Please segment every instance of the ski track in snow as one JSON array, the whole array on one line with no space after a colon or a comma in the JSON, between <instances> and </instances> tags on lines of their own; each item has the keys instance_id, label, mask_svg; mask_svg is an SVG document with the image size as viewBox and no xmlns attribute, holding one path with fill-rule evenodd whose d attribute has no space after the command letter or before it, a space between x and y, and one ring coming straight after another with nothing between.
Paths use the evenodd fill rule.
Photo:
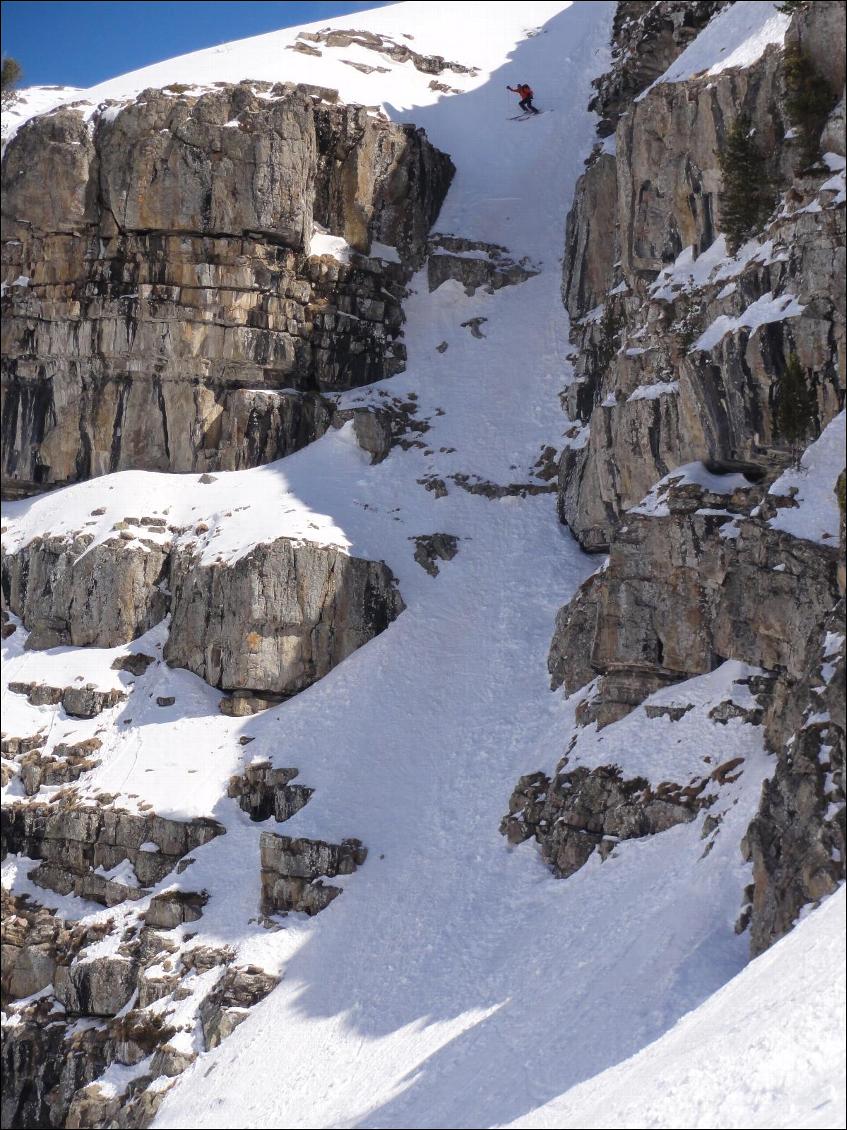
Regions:
<instances>
[{"instance_id":1,"label":"ski track in snow","mask_svg":"<svg viewBox=\"0 0 847 1130\"><path fill-rule=\"evenodd\" d=\"M451 154L459 170L434 230L505 244L514 257L531 256L544 270L522 285L468 298L454 282L429 295L422 272L406 305L407 372L343 397L348 406L416 393L430 453L398 449L373 468L343 429L278 463L200 483L198 477L125 472L7 507L10 545L21 545L41 531L88 530L103 539L124 515L165 514L173 524L206 521L205 556L233 559L277 535L308 537L389 562L408 607L390 628L301 695L253 718L231 720L218 714L219 693L188 672L152 665L125 704L84 724L7 694L16 734L50 727L48 746L101 733L102 762L85 787L119 793L122 807L147 799L162 816L214 815L228 833L195 853L196 862L176 883L211 891L197 943L237 945L240 959L283 971L282 983L219 1048L201 1057L177 1083L154 1121L156 1127L465 1127L555 1125L541 1107L649 1045L744 967L748 940L732 932L749 872L737 849L769 768L758 730L739 722L718 727L705 717L710 693L739 694L740 664L661 693L666 701L695 703L683 727L633 714L626 730L584 731L576 754L582 764L617 762L656 781L742 753L745 771L711 810L724 820L705 858L700 819L649 839L625 843L602 865L596 857L565 883L552 878L531 843L512 851L497 829L519 775L556 764L572 731L574 702L549 691L546 659L556 611L597 566L557 523L553 495L493 501L461 491L448 477L459 472L501 483L526 482L543 446L559 446L566 424L557 397L568 376L567 320L560 300L565 211L593 139L589 81L606 67L613 3L496 4L482 26L477 4L451 3L447 21L434 4L405 4L316 24L415 34L411 46L482 68L478 77L442 75L464 93L443 98L426 89L430 77L352 47L309 59L284 49L297 28L173 60L86 92L54 93L55 101L129 96L147 85L250 77L312 82L340 88L341 99L383 104L391 117L425 127L433 143ZM257 927L259 827L319 838L360 837L370 849L365 866L343 881L344 894L315 920L290 914L276 933ZM128 647L23 653L18 634L4 642L7 679L37 678L62 686L80 675L106 687L130 681L109 665L128 650L160 655L166 632L163 624ZM255 825L224 795L231 772L262 757L300 769L299 781L317 790L310 804L284 825ZM459 536L459 554L432 579L413 560L412 536L438 531ZM502 122L513 104L504 86L531 79L541 106L559 111L520 131ZM341 57L390 66L390 74L366 76L337 62ZM447 480L449 497L437 499L418 482L431 474ZM485 317L479 340L460 323ZM11 860L8 874L24 889L20 861ZM642 742L627 765L627 735ZM161 694L176 695L172 708L154 705Z\"/></svg>"}]
</instances>

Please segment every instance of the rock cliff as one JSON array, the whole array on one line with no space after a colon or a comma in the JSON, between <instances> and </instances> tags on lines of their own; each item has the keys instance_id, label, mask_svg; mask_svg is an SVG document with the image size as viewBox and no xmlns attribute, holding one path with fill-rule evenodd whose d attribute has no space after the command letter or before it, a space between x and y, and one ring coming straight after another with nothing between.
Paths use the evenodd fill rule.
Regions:
<instances>
[{"instance_id":1,"label":"rock cliff","mask_svg":"<svg viewBox=\"0 0 847 1130\"><path fill-rule=\"evenodd\" d=\"M571 764L583 744L579 735L613 727L645 702L651 718L653 695L736 661L758 671L754 709L716 702L712 718L742 717L761 729L775 766L742 849L754 872L739 930L750 926L753 955L788 931L803 907L831 892L844 877L844 697L837 673L843 666L843 510L840 543L834 489L844 460L835 453L821 472L827 494L825 528L785 516L804 506L801 483L815 451L837 447L845 385L845 221L843 175L844 8L839 4L800 5L791 17L784 50L770 46L754 64L670 81L655 81L722 4L619 4L613 32L613 69L595 83L600 138L577 189L567 228L562 297L571 317L575 378L562 397L571 424L559 468L559 514L587 551L608 551L608 561L559 612L549 658L553 686L577 696L577 731L552 780L542 772L521 778L501 830L515 843L533 835L556 873L567 876L596 850L608 852L620 838L660 831L711 804L701 781L667 782L657 790L642 780L624 780L626 762L588 769ZM758 150L770 201L741 244L726 237L726 150L730 129L742 117ZM815 122L813 161L800 149L801 122L793 120L787 59L799 57L828 93L826 112ZM799 372L805 389L792 430L785 425L786 372ZM785 471L817 436L798 472ZM670 708L678 721L690 705Z\"/></svg>"},{"instance_id":2,"label":"rock cliff","mask_svg":"<svg viewBox=\"0 0 847 1130\"><path fill-rule=\"evenodd\" d=\"M662 474L697 459L721 470L742 470L758 478L776 474L791 455L773 420L780 378L791 356L796 357L813 392L804 437L811 440L843 406L845 359L844 290L844 207L828 163L799 167L798 143L787 112L783 53L773 47L753 66L680 82L661 82L633 101L616 126L614 152L599 151L579 184L569 219L563 289L578 348L575 380L566 393L565 408L574 424L560 467L559 515L588 551L606 550L623 512L638 503ZM766 162L775 207L768 221L735 256L729 256L721 216L721 157L730 127L741 115L748 118ZM816 42L807 29L826 24L834 42L839 36L840 6L823 4L794 16L796 38L812 51ZM835 127L830 165L844 159L844 140ZM844 80L843 68L832 84L833 115ZM808 56L817 68L826 52Z\"/></svg>"},{"instance_id":3,"label":"rock cliff","mask_svg":"<svg viewBox=\"0 0 847 1130\"><path fill-rule=\"evenodd\" d=\"M12 888L3 890L4 1126L146 1127L182 1071L225 1039L274 988L310 1023L343 1006L356 1040L362 1001L390 990L400 1032L484 979L488 996L524 1000L561 942L563 902L594 918L571 934L577 969L617 910L622 875L668 888L638 921L629 902L573 1014L603 1013L612 963L627 965L626 994L644 969L698 986L649 999L658 1021L621 1024L618 990L591 1044L629 1055L718 983L747 944L762 952L845 878L844 545L844 115L843 6L791 4L786 40L739 66L666 75L731 1L618 3L609 72L593 82L598 137L570 207L561 288L573 345L560 455L526 390L547 387L553 408L561 375L559 276L537 231L530 250L498 244L526 178L519 168L495 190L463 169L464 195L449 214L472 218L473 232L432 230L455 170L423 133L322 87L252 81L149 89L125 102L69 104L24 123L3 157L3 490L12 497L68 489L10 504L2 557L3 639L16 673L4 681L2 849ZM455 89L477 69L386 34L333 28L301 33L286 46L299 65L328 57L366 76L398 67L471 109L482 88ZM551 760L518 780L499 830L568 884L542 903L515 862L474 853L526 744ZM726 150L740 137L761 169L767 206L739 240L728 232ZM791 116L791 68L800 56L829 93L816 130ZM677 912L666 891L705 893L677 940L684 962L656 943L655 917ZM530 981L489 957L513 929L516 906L532 953ZM363 387L401 372L406 298L418 365L397 394ZM391 922L376 981L364 978L379 913ZM558 33L554 21L516 36L540 52ZM562 553L569 600L551 623ZM551 703L538 667L550 632ZM420 1107L385 1107L379 1117L418 1120ZM455 1122L493 1125L486 1104ZM633 927L653 964L631 961ZM573 538L557 538L552 494ZM566 1078L544 1061L545 1089ZM434 934L419 907L432 894ZM238 473L301 451L282 466Z\"/></svg>"},{"instance_id":4,"label":"rock cliff","mask_svg":"<svg viewBox=\"0 0 847 1130\"><path fill-rule=\"evenodd\" d=\"M429 232L452 178L453 164L413 126L392 124L374 110L339 103L334 90L243 82L200 93L185 87L146 91L127 104L63 108L25 123L7 147L3 159L3 394L4 490L13 497L126 468L175 471L240 470L282 457L343 424L374 461L384 458L405 421L389 407L337 409L334 394L393 375L403 367L402 306L407 282L429 253ZM305 689L387 626L405 607L389 567L304 538L279 537L231 560L203 556L205 523L184 527L155 516L121 516L104 535L44 533L2 553L4 636L26 629L26 649L119 648L167 623L161 657L133 651L117 655L123 689L87 683L12 682L7 689L54 719L34 734L3 733L3 781L12 794L3 811L3 854L20 861L38 896L4 894L3 1003L16 1018L4 1039L3 1125L134 1126L148 1125L169 1084L202 1050L216 1047L274 985L278 976L239 961L231 948L191 943L210 893L190 879L196 851L226 830L212 817L181 821L126 807L87 782L101 762L102 738L50 742L56 719L97 720L99 735L131 720L141 685L166 660L233 694L220 700L221 713L240 719ZM362 864L368 851L358 839L335 843L256 830L258 898L252 912L273 928L280 913L318 914L342 892L336 881ZM271 767L234 777L229 791L255 819L286 821L307 804L316 790ZM80 927L51 908L55 896L88 900L112 912ZM127 1075L118 1100L106 1079L111 1068ZM158 708L172 708L175 696L158 695Z\"/></svg>"},{"instance_id":5,"label":"rock cliff","mask_svg":"<svg viewBox=\"0 0 847 1130\"><path fill-rule=\"evenodd\" d=\"M62 108L26 122L5 149L2 169L3 285L3 470L6 493L17 494L127 468L182 471L244 468L284 456L323 434L332 419L332 394L394 374L403 367L402 302L410 273L425 260L428 233L454 174L451 160L430 145L421 129L391 123L365 107L340 104L334 91L285 84L246 83L197 94L181 85L146 91L128 104Z\"/></svg>"}]
</instances>

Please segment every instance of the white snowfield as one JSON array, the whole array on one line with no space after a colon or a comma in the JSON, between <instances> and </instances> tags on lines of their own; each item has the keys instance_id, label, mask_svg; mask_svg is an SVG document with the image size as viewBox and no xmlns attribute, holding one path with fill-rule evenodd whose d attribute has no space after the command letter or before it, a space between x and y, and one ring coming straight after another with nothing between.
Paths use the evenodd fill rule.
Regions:
<instances>
[{"instance_id":1,"label":"white snowfield","mask_svg":"<svg viewBox=\"0 0 847 1130\"><path fill-rule=\"evenodd\" d=\"M844 1125L846 1115L843 1079L847 989L843 957L844 888L820 909L661 1038L638 1055L582 1085L511 1126L517 1128L626 1128L727 1127L754 1130L807 1130Z\"/></svg>"},{"instance_id":2,"label":"white snowfield","mask_svg":"<svg viewBox=\"0 0 847 1130\"><path fill-rule=\"evenodd\" d=\"M840 518L836 494L836 484L847 457L847 444L845 438L846 413L842 411L826 428L816 442L810 445L801 457L799 467L790 468L779 477L770 489L770 494L777 496L792 496L796 506L782 508L769 524L773 527L784 530L798 538L830 544L834 546L838 544Z\"/></svg>"},{"instance_id":3,"label":"white snowfield","mask_svg":"<svg viewBox=\"0 0 847 1130\"><path fill-rule=\"evenodd\" d=\"M734 67L748 67L758 60L770 45L782 45L791 16L778 10L778 4L760 0L738 0L717 13L706 27L688 47L653 84L638 96L639 101L656 85L679 82L704 75L712 76Z\"/></svg>"},{"instance_id":4,"label":"white snowfield","mask_svg":"<svg viewBox=\"0 0 847 1130\"><path fill-rule=\"evenodd\" d=\"M711 814L722 820L705 841L702 817L655 837L628 841L563 882L552 878L532 842L511 850L497 828L520 774L553 770L573 735L576 700L550 691L546 662L556 611L597 567L557 522L554 495L493 500L461 490L450 477L461 473L502 484L537 482L532 471L545 445L560 447L566 427L558 396L571 373L560 280L566 209L594 138L590 81L607 67L613 2L407 3L310 26L371 29L479 71L439 76L462 93L444 96L429 90L430 76L357 49L327 49L319 59L286 50L298 28L186 56L57 100L122 98L151 85L257 78L315 83L423 127L458 169L435 230L505 244L515 260L528 255L542 271L521 285L469 297L452 281L431 294L421 273L406 304L407 372L342 398L348 406L415 394L428 448L397 449L373 468L343 428L281 462L200 482L198 477L125 472L7 507L7 537L12 548L45 531L87 531L102 539L124 515L163 515L174 525L209 525L198 538L207 557L231 560L281 534L316 539L390 564L408 606L395 623L305 693L247 720L219 715L219 693L191 674L156 663L137 679L128 701L86 723L7 694L17 733L49 730L48 745L99 734L104 744L85 788L117 794L122 808L147 801L163 816L214 815L228 832L195 853L196 864L162 883L211 892L202 919L186 928L199 944L232 944L240 960L282 972L281 984L226 1041L179 1078L156 1117L155 1127L421 1128L579 1125L713 1127L755 1125L769 1102L774 1126L840 1126L841 1109L823 1103L840 1079L823 1050L839 1030L831 996L838 901L816 911L794 936L746 970L748 940L733 931L750 872L738 848L772 766L757 726L709 719L712 702L745 701L747 669L736 663L654 695L653 705L692 704L680 723L640 711L599 733L586 727L574 752L575 765L619 764L624 775L685 782L736 756L744 759L738 779L722 788ZM369 856L329 908L315 919L290 914L275 933L258 926L260 827L295 836L363 839ZM167 624L124 648L23 652L20 632L4 642L5 679L130 683L110 663L128 650L161 655ZM310 803L283 826L253 824L225 793L230 774L261 758L300 769L299 782L316 789ZM414 536L435 531L458 536L459 554L431 578L413 561ZM538 105L553 112L528 122L510 122L516 101L504 86L531 82ZM726 1088L698 1057L725 1038ZM6 881L27 891L27 861L9 860ZM92 906L51 896L64 914L91 915ZM390 73L362 75L342 59L384 64ZM443 478L450 493L440 499L420 484L427 477ZM183 1047L203 1047L193 1027L178 1034ZM129 1074L115 1069L107 1082L120 1090ZM143 899L122 913L131 922L148 904ZM484 318L479 339L461 323Z\"/></svg>"}]
</instances>

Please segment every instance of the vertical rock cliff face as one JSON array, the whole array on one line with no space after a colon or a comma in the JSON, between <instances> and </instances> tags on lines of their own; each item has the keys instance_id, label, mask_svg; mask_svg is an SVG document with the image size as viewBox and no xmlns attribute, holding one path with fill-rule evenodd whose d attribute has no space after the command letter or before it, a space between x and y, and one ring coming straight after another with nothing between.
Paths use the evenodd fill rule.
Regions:
<instances>
[{"instance_id":1,"label":"vertical rock cliff face","mask_svg":"<svg viewBox=\"0 0 847 1130\"><path fill-rule=\"evenodd\" d=\"M286 455L321 435L332 419L332 393L390 376L403 367L402 302L410 272L424 261L428 233L452 178L452 161L429 144L422 130L389 122L362 107L339 105L334 91L248 82L196 96L176 88L146 91L130 104L103 106L90 117L70 106L26 122L9 144L3 158L3 468L6 491L13 494L129 468L182 471L243 468Z\"/></svg>"},{"instance_id":2,"label":"vertical rock cliff face","mask_svg":"<svg viewBox=\"0 0 847 1130\"><path fill-rule=\"evenodd\" d=\"M560 467L560 516L587 550L606 550L623 512L639 502L662 474L696 459L718 469L747 471L761 478L779 470L790 454L773 421L776 386L790 356L795 354L812 387L815 401L806 436L811 439L842 408L845 361L844 292L844 210L827 165L798 169L799 153L785 106L783 53L774 47L750 67L653 87L619 118L613 153L599 152L580 183L569 220L563 290L578 346L577 378L568 391L565 407L575 426ZM768 164L767 173L782 204L756 242L732 259L722 237L720 155L733 122L746 114ZM811 50L816 42L806 30L825 24L836 42L842 13L838 6L823 4L795 17L794 35ZM834 155L843 157L844 141L833 128ZM845 79L833 78L833 106Z\"/></svg>"},{"instance_id":3,"label":"vertical rock cliff face","mask_svg":"<svg viewBox=\"0 0 847 1130\"><path fill-rule=\"evenodd\" d=\"M843 486L840 548L834 483L841 468L845 374L844 40L844 7L835 3L806 4L790 18L785 47L800 51L829 89L829 119L816 122L814 161L801 154L801 124L790 119L784 50L773 44L751 65L650 85L723 4L621 4L615 21L612 72L595 82L601 137L580 180L568 222L562 296L571 318L576 377L563 398L571 424L559 469L559 513L584 549L609 552L608 561L559 613L549 659L554 686L580 695L573 757L583 748L578 728L614 726L661 689L710 673L729 659L759 670L750 722L760 726L775 767L742 850L753 865L753 883L739 929L751 925L751 951L757 954L790 928L803 906L831 892L844 876L844 759L843 617ZM644 781L623 781L615 768L572 769L568 750L552 782L542 773L522 778L502 828L514 843L534 835L554 869L565 875L622 836L661 830L711 803L702 781L669 783L665 792L677 804L670 819ZM729 247L723 230L721 157L732 125L746 115L771 193L769 205L740 248ZM788 371L799 372L806 392L793 434L786 436L784 402ZM802 484L819 475L826 520L810 521ZM815 440L798 471L785 471L805 445ZM740 716L728 701L712 717Z\"/></svg>"}]
</instances>

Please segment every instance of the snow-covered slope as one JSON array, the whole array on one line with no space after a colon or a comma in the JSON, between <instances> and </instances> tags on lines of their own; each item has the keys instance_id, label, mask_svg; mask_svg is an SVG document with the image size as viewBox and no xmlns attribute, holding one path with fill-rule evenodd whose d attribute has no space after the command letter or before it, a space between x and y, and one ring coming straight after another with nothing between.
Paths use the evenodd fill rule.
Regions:
<instances>
[{"instance_id":1,"label":"snow-covered slope","mask_svg":"<svg viewBox=\"0 0 847 1130\"><path fill-rule=\"evenodd\" d=\"M516 778L529 767L554 764L570 738L576 702L550 693L546 659L555 611L597 566L557 523L552 494L490 498L463 490L450 478L457 473L499 484L541 484L533 470L545 446L560 446L563 424L558 394L568 378L567 325L559 291L565 212L593 138L589 81L606 67L612 3L409 3L311 26L372 29L479 70L448 76L455 95L430 90L430 76L358 48L325 49L321 59L289 51L296 28L169 61L55 101L121 99L152 85L260 79L315 83L424 127L432 141L452 156L458 171L437 229L498 243L542 269L522 285L469 297L452 281L430 294L422 272L406 305L407 371L389 382L345 395L347 404L379 403L381 393L416 399L427 448L399 449L372 468L343 428L279 463L202 482L197 477L125 472L7 507L7 536L14 547L43 532L87 530L102 538L127 512L205 524L204 554L232 560L277 535L308 537L389 563L408 607L392 626L311 688L285 704L248 719L221 717L218 692L187 672L155 664L136 681L131 705L82 723L13 695L16 733L51 727L48 745L101 733L101 765L84 779L84 795L109 792L127 808L145 802L165 816L215 816L228 833L197 851L190 884L210 891L196 942L236 946L240 958L283 973L282 983L219 1048L201 1055L170 1092L154 1124L163 1127L464 1127L576 1124L614 1098L616 1125L706 1125L696 1103L674 1115L650 1084L654 1061L681 1087L681 1031L710 1044L717 1023L734 1023L748 988L785 972L805 945L828 962L837 904L828 907L691 1020L617 1073L594 1078L650 1045L744 968L748 943L732 930L749 873L737 850L769 768L758 727L740 720L713 722L704 703L748 693L737 683L752 672L735 664L656 696L653 705L693 705L682 730L642 712L600 734L588 728L578 756L588 766L614 762L658 785L672 768L684 776L704 763L744 757L743 771L710 812L723 821L706 845L702 817L653 838L625 842L602 864L597 856L565 883L554 880L530 845L510 851L497 829ZM261 758L297 767L316 799L285 824L286 834L331 840L358 835L370 849L366 864L344 881L344 894L315 920L290 915L275 933L259 926L258 829L225 793L230 774ZM102 687L121 684L111 661L127 650L161 654L161 626L125 649L25 653L15 637L6 642L5 681L91 679ZM414 537L437 531L459 538L459 554L432 578L413 560ZM756 1021L769 1034L735 1046L761 1060L797 1010L771 1014L762 995ZM805 1073L791 1062L781 1085L799 1125L817 1103ZM505 85L531 81L544 117L513 123L514 102ZM756 1114L757 1095L736 1101L719 1125L741 1125ZM344 58L390 68L368 75L341 63ZM27 890L20 861L11 862L10 880ZM24 97L18 119L46 107ZM422 485L438 478L449 487L445 498ZM62 912L92 910L66 898ZM814 1125L835 1125L828 1107ZM626 749L641 739L630 767Z\"/></svg>"},{"instance_id":2,"label":"snow-covered slope","mask_svg":"<svg viewBox=\"0 0 847 1130\"><path fill-rule=\"evenodd\" d=\"M515 1123L514 1127L740 1127L767 1130L802 1127L806 1130L843 1125L847 1116L843 1078L845 1051L845 978L843 956L845 894L843 890L700 1007L678 1023L669 1033L634 1057Z\"/></svg>"}]
</instances>

